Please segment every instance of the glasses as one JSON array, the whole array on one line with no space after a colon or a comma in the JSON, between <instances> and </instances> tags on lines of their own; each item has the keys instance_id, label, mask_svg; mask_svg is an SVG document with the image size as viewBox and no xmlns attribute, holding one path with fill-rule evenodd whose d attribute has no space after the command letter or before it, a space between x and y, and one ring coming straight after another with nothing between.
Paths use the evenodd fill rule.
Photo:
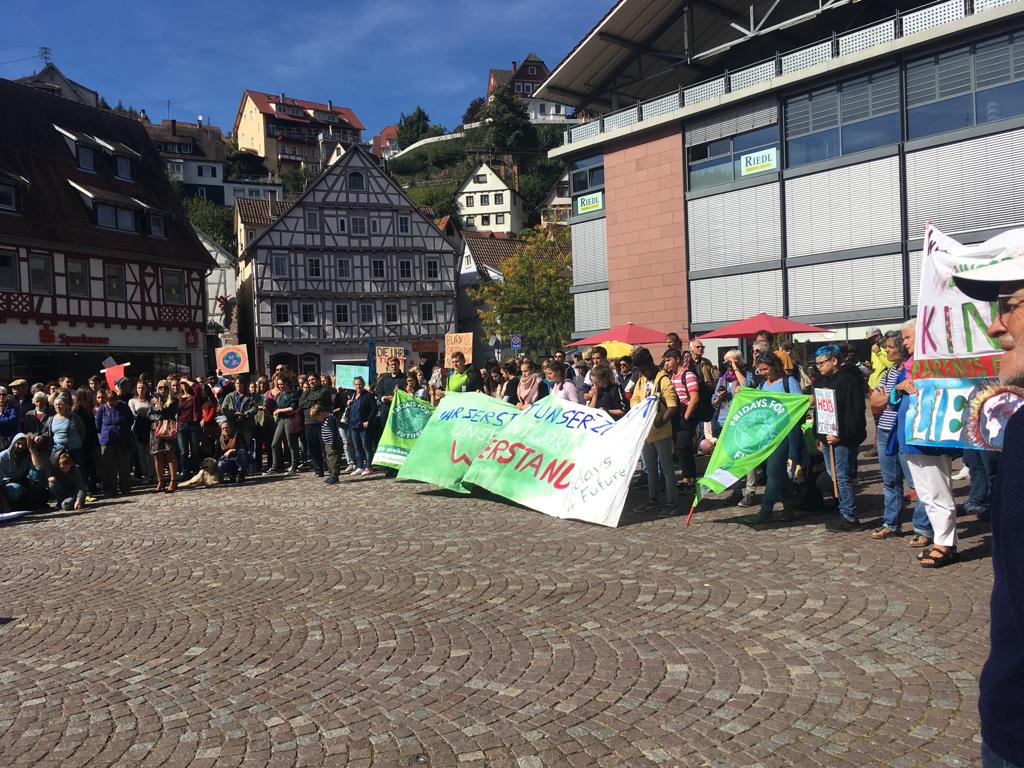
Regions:
<instances>
[{"instance_id":1,"label":"glasses","mask_svg":"<svg viewBox=\"0 0 1024 768\"><path fill-rule=\"evenodd\" d=\"M997 318L1002 322L1010 315L1024 304L1024 298L1020 298L1017 292L1010 294L999 294L997 297ZM1019 298L1016 303L1010 304L1014 298Z\"/></svg>"},{"instance_id":2,"label":"glasses","mask_svg":"<svg viewBox=\"0 0 1024 768\"><path fill-rule=\"evenodd\" d=\"M696 345L692 348L695 350L703 350L705 346L701 345Z\"/></svg>"}]
</instances>

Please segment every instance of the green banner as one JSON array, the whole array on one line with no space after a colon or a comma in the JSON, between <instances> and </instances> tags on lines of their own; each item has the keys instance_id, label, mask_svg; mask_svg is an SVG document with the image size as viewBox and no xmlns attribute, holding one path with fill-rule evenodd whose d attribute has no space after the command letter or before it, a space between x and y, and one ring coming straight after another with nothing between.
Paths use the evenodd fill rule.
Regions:
<instances>
[{"instance_id":1,"label":"green banner","mask_svg":"<svg viewBox=\"0 0 1024 768\"><path fill-rule=\"evenodd\" d=\"M520 411L515 407L482 393L447 392L407 455L397 478L420 481L461 493L470 493L461 483L473 461L494 433L505 427L520 415Z\"/></svg>"},{"instance_id":2,"label":"green banner","mask_svg":"<svg viewBox=\"0 0 1024 768\"><path fill-rule=\"evenodd\" d=\"M391 404L389 414L371 464L398 469L402 467L411 449L427 424L434 410L430 404L407 393L403 390L396 389Z\"/></svg>"},{"instance_id":3,"label":"green banner","mask_svg":"<svg viewBox=\"0 0 1024 768\"><path fill-rule=\"evenodd\" d=\"M705 476L699 479L693 507L697 506L701 497L700 486L715 492L722 492L767 459L792 430L804 417L809 407L809 395L778 393L743 387L734 396L722 431L708 465Z\"/></svg>"}]
</instances>

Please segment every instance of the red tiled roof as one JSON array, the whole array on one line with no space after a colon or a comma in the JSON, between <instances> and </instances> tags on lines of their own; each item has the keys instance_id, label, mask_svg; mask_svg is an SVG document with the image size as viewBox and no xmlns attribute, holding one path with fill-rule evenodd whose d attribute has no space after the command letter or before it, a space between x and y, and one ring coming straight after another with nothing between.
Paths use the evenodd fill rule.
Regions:
<instances>
[{"instance_id":1,"label":"red tiled roof","mask_svg":"<svg viewBox=\"0 0 1024 768\"><path fill-rule=\"evenodd\" d=\"M472 257L476 263L500 274L502 261L522 254L526 246L526 241L511 237L507 233L487 232L464 232L463 237Z\"/></svg>"},{"instance_id":2,"label":"red tiled roof","mask_svg":"<svg viewBox=\"0 0 1024 768\"><path fill-rule=\"evenodd\" d=\"M435 220L435 224L440 231L444 233L446 231L451 219L450 215L446 215L439 218Z\"/></svg>"},{"instance_id":3,"label":"red tiled roof","mask_svg":"<svg viewBox=\"0 0 1024 768\"><path fill-rule=\"evenodd\" d=\"M234 200L240 221L245 224L269 226L281 214L283 206L276 201L263 198L239 197Z\"/></svg>"},{"instance_id":4,"label":"red tiled roof","mask_svg":"<svg viewBox=\"0 0 1024 768\"><path fill-rule=\"evenodd\" d=\"M204 159L216 162L224 162L226 158L226 146L221 129L214 126L198 126L197 124L177 121L173 129L170 120L162 120L160 124L143 123L150 136L155 142L168 143L191 143L198 146L201 152L188 154L161 152L163 156L172 156L184 159L200 160Z\"/></svg>"},{"instance_id":5,"label":"red tiled roof","mask_svg":"<svg viewBox=\"0 0 1024 768\"><path fill-rule=\"evenodd\" d=\"M293 98L286 95L284 102L286 106L296 106L300 108L325 112L332 112L355 129L361 130L365 127L352 110L346 107L334 106L332 110L328 104ZM286 115L277 112L271 107L271 103L280 103L281 99L280 94L272 94L246 89L244 93L250 97L261 113L274 116L274 118L296 120L304 122L313 119L307 116L305 118Z\"/></svg>"},{"instance_id":6,"label":"red tiled roof","mask_svg":"<svg viewBox=\"0 0 1024 768\"><path fill-rule=\"evenodd\" d=\"M398 125L388 125L383 128L380 133L372 137L372 141L371 154L381 157L385 145L391 141L397 141L398 129Z\"/></svg>"},{"instance_id":7,"label":"red tiled roof","mask_svg":"<svg viewBox=\"0 0 1024 768\"><path fill-rule=\"evenodd\" d=\"M20 213L0 217L0 239L15 238L46 249L68 249L81 253L102 253L112 256L210 267L212 259L193 231L165 171L164 162L154 148L143 124L138 120L50 95L42 90L0 79L0 103L5 114L18 115L18 119L0 120L0 170L29 180ZM167 215L164 238L104 229L96 225L86 204L87 197L134 201ZM79 169L66 138L55 126L83 139L94 137L127 153L137 153L133 182L115 177L113 162L108 153L98 150L93 174ZM75 182L85 193L68 183Z\"/></svg>"}]
</instances>

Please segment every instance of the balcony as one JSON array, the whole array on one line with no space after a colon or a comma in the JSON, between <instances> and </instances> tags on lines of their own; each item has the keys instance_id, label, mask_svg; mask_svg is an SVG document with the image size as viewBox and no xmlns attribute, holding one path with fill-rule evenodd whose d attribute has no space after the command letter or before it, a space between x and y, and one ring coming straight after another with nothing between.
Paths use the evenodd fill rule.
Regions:
<instances>
[{"instance_id":1,"label":"balcony","mask_svg":"<svg viewBox=\"0 0 1024 768\"><path fill-rule=\"evenodd\" d=\"M286 128L268 127L267 132L268 137L280 140L284 139L296 141L312 143L316 142L317 138L316 134L312 131L294 128Z\"/></svg>"},{"instance_id":2,"label":"balcony","mask_svg":"<svg viewBox=\"0 0 1024 768\"><path fill-rule=\"evenodd\" d=\"M970 4L960 0L941 0L853 31L818 42L766 60L743 69L695 84L608 114L565 131L563 135L564 146L582 142L608 132L631 126L666 115L680 109L691 107L770 82L776 78L806 69L831 60L889 44L894 41L1003 6L1021 2L1021 0L974 0Z\"/></svg>"}]
</instances>

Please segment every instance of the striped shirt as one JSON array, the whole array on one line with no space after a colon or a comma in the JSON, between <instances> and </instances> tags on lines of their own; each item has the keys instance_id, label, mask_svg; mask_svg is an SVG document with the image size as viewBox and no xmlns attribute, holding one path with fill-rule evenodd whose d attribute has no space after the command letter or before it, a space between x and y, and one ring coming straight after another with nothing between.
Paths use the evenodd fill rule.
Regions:
<instances>
[{"instance_id":1,"label":"striped shirt","mask_svg":"<svg viewBox=\"0 0 1024 768\"><path fill-rule=\"evenodd\" d=\"M698 380L693 371L688 368L671 376L671 381L675 390L681 406L689 405L690 395L699 391L699 385Z\"/></svg>"},{"instance_id":2,"label":"striped shirt","mask_svg":"<svg viewBox=\"0 0 1024 768\"><path fill-rule=\"evenodd\" d=\"M898 376L902 366L893 365L883 373L875 390L883 391L888 396L894 385ZM888 402L886 408L880 416L876 427L880 430L890 431L895 428L898 414L898 408L895 408Z\"/></svg>"},{"instance_id":3,"label":"striped shirt","mask_svg":"<svg viewBox=\"0 0 1024 768\"><path fill-rule=\"evenodd\" d=\"M335 442L339 436L336 418L332 412L321 424L321 436L325 446L336 447Z\"/></svg>"}]
</instances>

